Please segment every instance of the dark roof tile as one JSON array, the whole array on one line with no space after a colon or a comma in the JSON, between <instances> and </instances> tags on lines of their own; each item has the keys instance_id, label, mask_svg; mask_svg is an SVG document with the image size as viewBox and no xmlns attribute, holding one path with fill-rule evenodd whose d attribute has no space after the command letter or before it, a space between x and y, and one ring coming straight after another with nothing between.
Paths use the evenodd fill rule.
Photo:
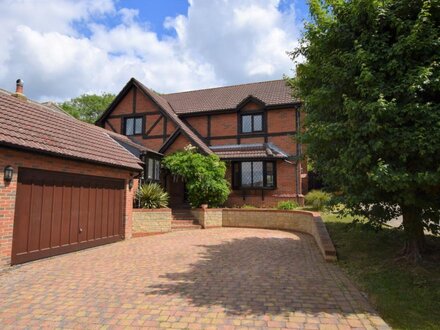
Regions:
<instances>
[{"instance_id":1,"label":"dark roof tile","mask_svg":"<svg viewBox=\"0 0 440 330\"><path fill-rule=\"evenodd\" d=\"M235 109L246 97L252 96L260 100L268 106L297 103L300 101L293 98L291 89L284 80L270 81L238 85L192 91L168 94L161 95L163 98L168 101L172 108L178 115L191 113L221 110Z\"/></svg>"},{"instance_id":2,"label":"dark roof tile","mask_svg":"<svg viewBox=\"0 0 440 330\"><path fill-rule=\"evenodd\" d=\"M93 125L82 122L55 109L32 101L24 100L18 98L5 91L0 91L0 144L9 146L34 150L71 158L79 159L119 167L140 170L139 160L130 153L112 138L110 136L109 132Z\"/></svg>"},{"instance_id":3,"label":"dark roof tile","mask_svg":"<svg viewBox=\"0 0 440 330\"><path fill-rule=\"evenodd\" d=\"M286 153L272 143L257 143L255 144L242 144L214 146L210 147L212 151L222 159L226 160L241 159L271 158L274 159L285 159L289 156Z\"/></svg>"}]
</instances>

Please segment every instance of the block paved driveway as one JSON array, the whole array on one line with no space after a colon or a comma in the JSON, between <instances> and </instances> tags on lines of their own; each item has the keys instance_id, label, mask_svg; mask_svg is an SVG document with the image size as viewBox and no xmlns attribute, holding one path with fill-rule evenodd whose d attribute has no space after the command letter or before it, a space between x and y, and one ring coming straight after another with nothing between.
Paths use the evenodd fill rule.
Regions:
<instances>
[{"instance_id":1,"label":"block paved driveway","mask_svg":"<svg viewBox=\"0 0 440 330\"><path fill-rule=\"evenodd\" d=\"M105 327L116 328L136 327L190 329L250 329L269 328L284 329L388 329L387 325L376 314L360 293L334 264L324 262L312 238L308 235L269 230L222 228L216 229L175 232L163 235L139 238L18 266L0 275L0 328L68 328L89 329Z\"/></svg>"}]
</instances>

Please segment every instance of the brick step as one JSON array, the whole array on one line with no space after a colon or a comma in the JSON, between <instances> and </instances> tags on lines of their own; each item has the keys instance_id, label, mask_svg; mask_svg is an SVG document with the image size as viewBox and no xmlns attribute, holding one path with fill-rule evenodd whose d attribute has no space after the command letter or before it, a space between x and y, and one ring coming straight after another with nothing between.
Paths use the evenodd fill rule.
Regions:
<instances>
[{"instance_id":1,"label":"brick step","mask_svg":"<svg viewBox=\"0 0 440 330\"><path fill-rule=\"evenodd\" d=\"M177 219L179 220L173 219L172 222L172 224L178 225L191 224L198 224L197 220L195 219Z\"/></svg>"},{"instance_id":2,"label":"brick step","mask_svg":"<svg viewBox=\"0 0 440 330\"><path fill-rule=\"evenodd\" d=\"M171 226L172 231L192 230L195 230L202 229L202 226L200 225L191 224L179 225L172 224L172 228Z\"/></svg>"},{"instance_id":3,"label":"brick step","mask_svg":"<svg viewBox=\"0 0 440 330\"><path fill-rule=\"evenodd\" d=\"M192 214L188 214L176 215L173 214L172 216L173 220L178 220L176 221L183 220L196 220L196 219Z\"/></svg>"},{"instance_id":4,"label":"brick step","mask_svg":"<svg viewBox=\"0 0 440 330\"><path fill-rule=\"evenodd\" d=\"M187 210L189 211L172 211L172 214L178 215L187 214L192 214L191 211Z\"/></svg>"}]
</instances>

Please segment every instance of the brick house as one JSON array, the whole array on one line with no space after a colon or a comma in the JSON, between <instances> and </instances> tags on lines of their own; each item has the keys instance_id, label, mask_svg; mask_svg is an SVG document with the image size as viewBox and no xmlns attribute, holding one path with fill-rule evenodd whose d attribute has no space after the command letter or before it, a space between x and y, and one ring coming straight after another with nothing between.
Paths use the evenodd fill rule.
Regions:
<instances>
[{"instance_id":1,"label":"brick house","mask_svg":"<svg viewBox=\"0 0 440 330\"><path fill-rule=\"evenodd\" d=\"M144 180L160 182L170 194L170 206L178 208L185 205L184 184L160 169L160 155L166 155L181 149L190 144L197 147L199 152L206 154L214 153L227 163L227 178L231 184L232 191L225 206L255 205L259 207L276 205L280 200L296 200L302 204L307 173L305 163L301 161L301 145L294 139L301 126L300 102L292 98L292 91L283 80L279 80L200 90L169 94L158 94L132 77L114 101L98 120L96 124L110 131L127 136L132 142L148 148L155 152L144 153Z\"/></svg>"},{"instance_id":2,"label":"brick house","mask_svg":"<svg viewBox=\"0 0 440 330\"><path fill-rule=\"evenodd\" d=\"M139 175L142 168L139 157L148 150L135 144L125 136L110 132L99 127L78 121L51 104L44 105L28 100L22 95L22 82L17 80L17 92L13 94L0 90L0 270L6 266L108 243L131 237L132 221L133 178Z\"/></svg>"}]
</instances>

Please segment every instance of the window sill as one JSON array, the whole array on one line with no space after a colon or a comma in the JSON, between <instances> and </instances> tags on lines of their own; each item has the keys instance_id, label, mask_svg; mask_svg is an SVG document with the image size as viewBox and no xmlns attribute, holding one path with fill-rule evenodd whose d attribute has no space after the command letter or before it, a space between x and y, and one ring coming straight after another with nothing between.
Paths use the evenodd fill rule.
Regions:
<instances>
[{"instance_id":1,"label":"window sill","mask_svg":"<svg viewBox=\"0 0 440 330\"><path fill-rule=\"evenodd\" d=\"M238 187L232 188L232 190L237 191L242 191L259 190L273 190L277 189L276 185L275 187Z\"/></svg>"},{"instance_id":2,"label":"window sill","mask_svg":"<svg viewBox=\"0 0 440 330\"><path fill-rule=\"evenodd\" d=\"M266 132L262 130L262 131L245 132L240 132L239 134L240 138L242 136L247 136L258 135L265 134Z\"/></svg>"}]
</instances>

